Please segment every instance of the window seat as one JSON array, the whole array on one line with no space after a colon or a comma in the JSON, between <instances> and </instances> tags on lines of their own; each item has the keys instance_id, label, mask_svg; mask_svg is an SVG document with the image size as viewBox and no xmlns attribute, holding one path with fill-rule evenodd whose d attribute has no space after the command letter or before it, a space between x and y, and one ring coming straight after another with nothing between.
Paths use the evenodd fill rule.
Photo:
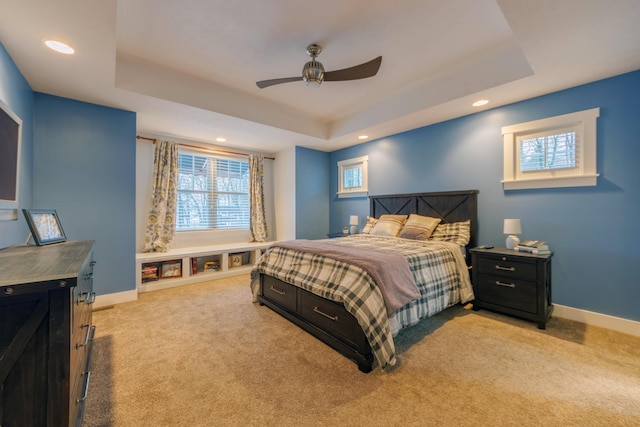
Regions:
<instances>
[{"instance_id":1,"label":"window seat","mask_svg":"<svg viewBox=\"0 0 640 427\"><path fill-rule=\"evenodd\" d=\"M259 242L249 243L245 242L171 249L167 252L136 253L136 288L139 293L196 283L211 280L235 276L249 273L252 267L263 252L268 247L275 242Z\"/></svg>"}]
</instances>

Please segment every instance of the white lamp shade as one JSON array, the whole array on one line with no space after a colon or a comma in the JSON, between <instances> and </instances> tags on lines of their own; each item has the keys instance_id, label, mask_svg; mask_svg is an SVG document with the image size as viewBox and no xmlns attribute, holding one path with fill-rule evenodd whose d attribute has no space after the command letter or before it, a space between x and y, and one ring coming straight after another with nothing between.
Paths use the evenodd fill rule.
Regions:
<instances>
[{"instance_id":1,"label":"white lamp shade","mask_svg":"<svg viewBox=\"0 0 640 427\"><path fill-rule=\"evenodd\" d=\"M503 229L504 234L521 234L521 224L520 219L504 219L504 231Z\"/></svg>"},{"instance_id":2,"label":"white lamp shade","mask_svg":"<svg viewBox=\"0 0 640 427\"><path fill-rule=\"evenodd\" d=\"M514 249L520 242L519 238L515 235L521 233L521 224L520 219L504 219L504 228L503 232L508 235L505 242L507 249Z\"/></svg>"}]
</instances>

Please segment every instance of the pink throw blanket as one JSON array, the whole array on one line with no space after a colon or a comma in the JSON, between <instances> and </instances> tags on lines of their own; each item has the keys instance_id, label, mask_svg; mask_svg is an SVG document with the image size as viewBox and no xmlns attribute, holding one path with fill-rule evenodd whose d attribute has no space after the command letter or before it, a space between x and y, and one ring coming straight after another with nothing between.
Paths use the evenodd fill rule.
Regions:
<instances>
[{"instance_id":1,"label":"pink throw blanket","mask_svg":"<svg viewBox=\"0 0 640 427\"><path fill-rule=\"evenodd\" d=\"M403 255L397 253L382 251L378 251L356 247L333 244L329 242L300 239L277 243L273 245L294 250L316 254L355 265L361 268L370 275L382 293L388 316L392 315L396 310L421 296L409 267L409 263Z\"/></svg>"}]
</instances>

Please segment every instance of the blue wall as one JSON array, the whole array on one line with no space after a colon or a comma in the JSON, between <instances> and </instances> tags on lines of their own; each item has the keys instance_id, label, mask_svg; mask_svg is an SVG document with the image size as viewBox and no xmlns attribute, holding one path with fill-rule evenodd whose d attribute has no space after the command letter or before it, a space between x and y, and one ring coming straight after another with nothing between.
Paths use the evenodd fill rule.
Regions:
<instances>
[{"instance_id":1,"label":"blue wall","mask_svg":"<svg viewBox=\"0 0 640 427\"><path fill-rule=\"evenodd\" d=\"M521 238L547 240L554 252L552 272L553 288L553 303L639 321L640 282L636 269L640 262L640 253L637 248L640 237L640 174L639 170L640 148L640 71L631 73L411 131L330 153L330 225L332 230L339 230L351 214L359 214L362 226L369 209L368 198L337 199L337 161L363 155L369 155L369 195L472 189L479 189L479 242L504 247L503 218L521 218L523 230ZM597 157L598 185L594 187L504 191L500 182L503 171L503 147L501 127L600 106Z\"/></svg>"},{"instance_id":2,"label":"blue wall","mask_svg":"<svg viewBox=\"0 0 640 427\"><path fill-rule=\"evenodd\" d=\"M32 181L33 143L33 92L2 44L0 44L0 98L22 121L22 135L18 201L19 208L30 208L32 203ZM17 221L0 221L0 249L16 243L24 243L29 233L24 217L20 211Z\"/></svg>"},{"instance_id":3,"label":"blue wall","mask_svg":"<svg viewBox=\"0 0 640 427\"><path fill-rule=\"evenodd\" d=\"M315 239L326 238L329 231L329 201L327 197L329 190L329 153L298 147L296 147L296 239ZM338 230L342 230L342 225Z\"/></svg>"},{"instance_id":4,"label":"blue wall","mask_svg":"<svg viewBox=\"0 0 640 427\"><path fill-rule=\"evenodd\" d=\"M134 113L39 93L34 93L35 114L33 188L33 207L38 208L52 208L57 210L64 230L69 240L95 240L95 256L96 262L94 287L98 295L135 290L135 155L136 117Z\"/></svg>"}]
</instances>

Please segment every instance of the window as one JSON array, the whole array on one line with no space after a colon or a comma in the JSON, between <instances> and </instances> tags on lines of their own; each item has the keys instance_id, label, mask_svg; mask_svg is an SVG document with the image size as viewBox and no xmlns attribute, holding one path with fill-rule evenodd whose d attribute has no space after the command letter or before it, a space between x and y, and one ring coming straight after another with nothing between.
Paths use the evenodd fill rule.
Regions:
<instances>
[{"instance_id":1,"label":"window","mask_svg":"<svg viewBox=\"0 0 640 427\"><path fill-rule=\"evenodd\" d=\"M593 186L597 185L596 160L596 121L599 114L599 108L578 112L530 122L509 126L502 128L504 147L504 178L502 182L505 190L532 188L542 188L584 186Z\"/></svg>"},{"instance_id":2,"label":"window","mask_svg":"<svg viewBox=\"0 0 640 427\"><path fill-rule=\"evenodd\" d=\"M570 168L574 168L576 164L576 129L567 129L548 133L544 133L537 135L529 135L517 138L519 153L520 167L520 171L525 173L546 170Z\"/></svg>"},{"instance_id":3,"label":"window","mask_svg":"<svg viewBox=\"0 0 640 427\"><path fill-rule=\"evenodd\" d=\"M249 179L249 167L248 162L180 151L179 156L178 199L177 206L178 211L176 231L217 229L248 229L250 216L248 191Z\"/></svg>"},{"instance_id":4,"label":"window","mask_svg":"<svg viewBox=\"0 0 640 427\"><path fill-rule=\"evenodd\" d=\"M368 191L368 155L356 158L340 161L337 163L338 167L338 198L355 197L362 197L367 195Z\"/></svg>"}]
</instances>

